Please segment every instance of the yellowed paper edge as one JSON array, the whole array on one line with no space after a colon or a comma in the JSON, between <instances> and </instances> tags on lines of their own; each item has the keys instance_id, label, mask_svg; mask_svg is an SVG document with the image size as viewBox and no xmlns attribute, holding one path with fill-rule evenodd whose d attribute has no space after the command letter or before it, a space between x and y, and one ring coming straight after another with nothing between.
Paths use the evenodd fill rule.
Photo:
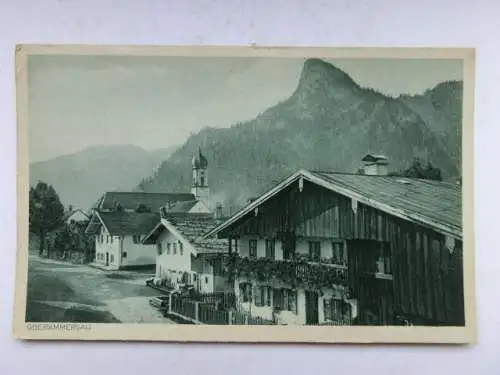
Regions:
<instances>
[{"instance_id":1,"label":"yellowed paper edge","mask_svg":"<svg viewBox=\"0 0 500 375\"><path fill-rule=\"evenodd\" d=\"M65 45L18 45L16 49L16 86L18 153L17 196L18 220L16 277L13 331L15 338L37 340L124 340L147 341L201 342L335 343L409 343L432 344L473 344L477 342L475 299L475 293L473 169L475 52L473 48L409 48L403 47L357 48L302 47L214 46L119 46ZM155 324L101 324L25 323L27 285L28 235L28 190L29 186L28 147L28 90L27 57L34 54L84 55L185 56L269 57L293 57L414 59L463 59L463 70L464 92L462 145L463 184L464 272L465 327L327 327L291 326L202 326Z\"/></svg>"}]
</instances>

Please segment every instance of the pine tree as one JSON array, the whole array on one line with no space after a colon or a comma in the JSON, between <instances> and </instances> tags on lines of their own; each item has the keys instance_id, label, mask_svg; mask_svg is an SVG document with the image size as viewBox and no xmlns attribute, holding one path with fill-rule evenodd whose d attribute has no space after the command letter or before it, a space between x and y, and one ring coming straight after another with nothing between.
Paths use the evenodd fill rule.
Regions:
<instances>
[{"instance_id":1,"label":"pine tree","mask_svg":"<svg viewBox=\"0 0 500 375\"><path fill-rule=\"evenodd\" d=\"M44 248L45 240L48 234L63 226L64 222L64 206L60 201L59 197L53 187L44 182L39 181L35 188L31 187L29 194L29 231L38 236L40 241L39 248L39 254L42 255Z\"/></svg>"}]
</instances>

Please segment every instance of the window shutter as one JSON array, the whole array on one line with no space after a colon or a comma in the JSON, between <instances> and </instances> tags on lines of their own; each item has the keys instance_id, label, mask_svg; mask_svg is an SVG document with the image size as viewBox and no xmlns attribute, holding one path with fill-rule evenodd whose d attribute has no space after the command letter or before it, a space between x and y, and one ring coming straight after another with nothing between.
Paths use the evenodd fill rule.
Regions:
<instances>
[{"instance_id":1,"label":"window shutter","mask_svg":"<svg viewBox=\"0 0 500 375\"><path fill-rule=\"evenodd\" d=\"M258 306L262 306L262 291L261 287L256 287L255 290L255 305Z\"/></svg>"},{"instance_id":2,"label":"window shutter","mask_svg":"<svg viewBox=\"0 0 500 375\"><path fill-rule=\"evenodd\" d=\"M295 313L296 315L297 311L297 296L296 291L292 290L290 290L288 295L289 305L289 310Z\"/></svg>"},{"instance_id":3,"label":"window shutter","mask_svg":"<svg viewBox=\"0 0 500 375\"><path fill-rule=\"evenodd\" d=\"M324 299L324 316L325 320L332 320L331 311L330 300L328 299Z\"/></svg>"}]
</instances>

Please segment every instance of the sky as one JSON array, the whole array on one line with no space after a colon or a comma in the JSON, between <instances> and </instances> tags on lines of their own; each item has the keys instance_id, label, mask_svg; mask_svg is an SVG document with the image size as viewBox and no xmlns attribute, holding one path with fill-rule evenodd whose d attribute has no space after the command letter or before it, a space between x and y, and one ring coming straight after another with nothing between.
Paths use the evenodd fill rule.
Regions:
<instances>
[{"instance_id":1,"label":"sky","mask_svg":"<svg viewBox=\"0 0 500 375\"><path fill-rule=\"evenodd\" d=\"M158 57L139 56L38 55L28 57L28 72L29 160L33 162L45 160L100 145L134 145L147 149L159 149L182 144L189 136L205 127L228 127L238 122L254 118L258 114L290 96L296 87L305 60L296 58ZM462 79L462 65L460 60L438 60L338 59L328 61L346 72L361 86L373 88L387 95L419 94L443 81Z\"/></svg>"}]
</instances>

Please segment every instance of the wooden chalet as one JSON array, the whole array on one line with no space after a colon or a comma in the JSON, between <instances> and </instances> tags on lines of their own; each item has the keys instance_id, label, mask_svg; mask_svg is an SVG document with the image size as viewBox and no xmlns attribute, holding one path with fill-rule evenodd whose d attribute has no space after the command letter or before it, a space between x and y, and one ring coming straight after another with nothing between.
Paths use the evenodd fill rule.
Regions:
<instances>
[{"instance_id":1,"label":"wooden chalet","mask_svg":"<svg viewBox=\"0 0 500 375\"><path fill-rule=\"evenodd\" d=\"M229 239L228 251L232 260L229 264L240 306L262 317L279 314L287 324L337 324L390 325L406 323L421 325L464 325L461 185L454 183L365 174L345 174L302 170L295 173L261 196L250 202L241 210L206 235Z\"/></svg>"}]
</instances>

